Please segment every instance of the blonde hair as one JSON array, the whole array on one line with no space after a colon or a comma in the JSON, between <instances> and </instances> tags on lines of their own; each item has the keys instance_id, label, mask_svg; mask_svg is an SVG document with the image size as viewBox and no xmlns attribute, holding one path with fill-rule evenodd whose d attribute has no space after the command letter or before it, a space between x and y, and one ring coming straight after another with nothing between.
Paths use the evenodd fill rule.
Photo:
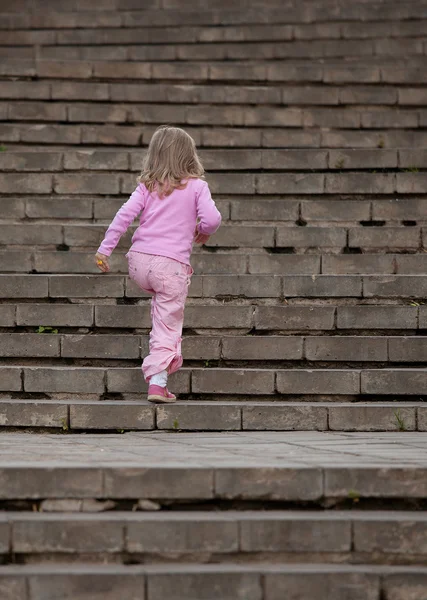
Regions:
<instances>
[{"instance_id":1,"label":"blonde hair","mask_svg":"<svg viewBox=\"0 0 427 600\"><path fill-rule=\"evenodd\" d=\"M204 169L198 156L195 143L192 137L181 128L169 126L161 126L154 133L143 161L142 171L138 181L144 184L150 192L156 190L160 197L168 196L176 189L185 189L187 179L204 177Z\"/></svg>"}]
</instances>

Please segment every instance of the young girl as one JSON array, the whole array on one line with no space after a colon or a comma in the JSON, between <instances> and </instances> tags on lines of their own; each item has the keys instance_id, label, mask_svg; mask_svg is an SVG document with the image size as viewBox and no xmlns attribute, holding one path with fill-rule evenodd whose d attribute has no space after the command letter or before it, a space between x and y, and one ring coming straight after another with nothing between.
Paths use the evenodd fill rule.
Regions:
<instances>
[{"instance_id":1,"label":"young girl","mask_svg":"<svg viewBox=\"0 0 427 600\"><path fill-rule=\"evenodd\" d=\"M204 244L220 226L221 216L212 199L207 183L203 180L204 170L198 157L194 140L181 128L164 126L157 129L152 139L143 163L139 184L126 203L120 208L108 229L95 257L96 263L102 272L110 271L108 259L121 237L138 214L142 212L139 226L133 236L131 249L127 254L130 278L142 289L153 295L151 306L152 330L150 334L150 352L143 362L142 369L145 380L149 382L148 401L161 403L174 402L177 398L167 390L168 375L177 371L182 365L181 345L185 303L193 270L190 265L190 256L193 242Z\"/></svg>"}]
</instances>

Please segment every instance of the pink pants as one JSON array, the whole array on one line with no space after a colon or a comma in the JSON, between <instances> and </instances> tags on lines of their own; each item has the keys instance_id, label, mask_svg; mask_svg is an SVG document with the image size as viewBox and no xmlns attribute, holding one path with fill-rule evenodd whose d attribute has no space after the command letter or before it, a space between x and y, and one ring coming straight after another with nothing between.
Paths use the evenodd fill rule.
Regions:
<instances>
[{"instance_id":1,"label":"pink pants","mask_svg":"<svg viewBox=\"0 0 427 600\"><path fill-rule=\"evenodd\" d=\"M193 271L191 267L172 259L160 256L145 254L134 251L128 251L129 277L143 290L152 295L151 308L152 329L149 344L150 352L143 362L142 369L145 381L149 381L152 376L164 370L170 374L175 372L182 366L183 360L181 352L182 333L184 317L184 308Z\"/></svg>"}]
</instances>

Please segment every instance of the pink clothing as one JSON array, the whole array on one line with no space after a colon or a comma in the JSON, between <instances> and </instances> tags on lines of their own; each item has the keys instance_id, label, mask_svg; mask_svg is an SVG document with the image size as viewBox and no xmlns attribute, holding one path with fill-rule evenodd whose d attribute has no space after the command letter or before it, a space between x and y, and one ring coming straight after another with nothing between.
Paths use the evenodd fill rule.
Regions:
<instances>
[{"instance_id":1,"label":"pink clothing","mask_svg":"<svg viewBox=\"0 0 427 600\"><path fill-rule=\"evenodd\" d=\"M130 225L138 214L142 212L139 226L133 235L131 250L147 254L167 257L189 266L197 219L199 220L198 231L203 234L211 235L217 230L221 222L221 216L212 199L209 188L206 182L200 179L189 179L184 190L176 189L168 196L160 198L156 192L150 193L143 184L139 184L126 203L120 208L107 231L98 251L103 254L109 256L117 245L120 238Z\"/></svg>"},{"instance_id":2,"label":"pink clothing","mask_svg":"<svg viewBox=\"0 0 427 600\"><path fill-rule=\"evenodd\" d=\"M142 369L145 380L149 381L150 377L166 369L170 375L181 367L183 362L181 351L182 332L184 317L184 307L193 270L187 265L166 257L144 254L131 250L128 255L130 277L140 288L153 295L151 306L152 330L150 334L150 352L143 362Z\"/></svg>"}]
</instances>

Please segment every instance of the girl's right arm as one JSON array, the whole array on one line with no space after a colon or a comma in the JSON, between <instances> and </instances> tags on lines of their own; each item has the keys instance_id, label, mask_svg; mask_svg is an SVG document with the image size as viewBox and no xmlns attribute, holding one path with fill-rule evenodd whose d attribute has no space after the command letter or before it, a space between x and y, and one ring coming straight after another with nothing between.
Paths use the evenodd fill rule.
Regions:
<instances>
[{"instance_id":1,"label":"girl's right arm","mask_svg":"<svg viewBox=\"0 0 427 600\"><path fill-rule=\"evenodd\" d=\"M215 203L212 199L208 185L205 181L201 181L201 186L198 191L196 197L196 201L197 217L199 221L197 227L197 232L205 236L209 236L215 233L218 229L221 223L222 218L220 213L216 207Z\"/></svg>"},{"instance_id":2,"label":"girl's right arm","mask_svg":"<svg viewBox=\"0 0 427 600\"><path fill-rule=\"evenodd\" d=\"M145 196L143 187L140 183L126 203L124 203L115 216L109 227L101 244L98 249L98 253L109 257L117 245L121 237L126 231L135 218L145 207Z\"/></svg>"}]
</instances>

